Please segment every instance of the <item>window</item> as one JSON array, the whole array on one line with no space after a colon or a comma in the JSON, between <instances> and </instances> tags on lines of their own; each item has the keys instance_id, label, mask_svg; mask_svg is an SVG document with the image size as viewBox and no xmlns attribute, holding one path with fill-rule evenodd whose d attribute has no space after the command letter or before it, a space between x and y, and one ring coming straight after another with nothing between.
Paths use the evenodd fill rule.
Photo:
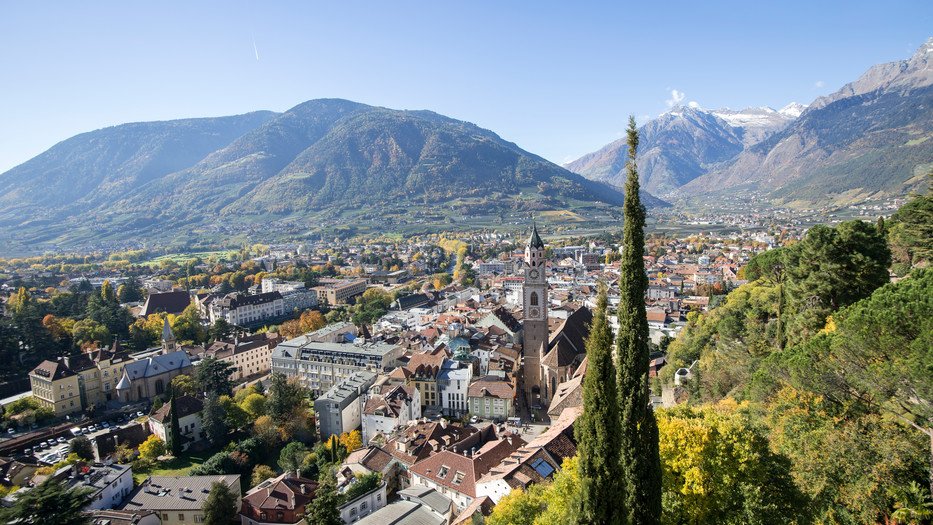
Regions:
<instances>
[{"instance_id":1,"label":"window","mask_svg":"<svg viewBox=\"0 0 933 525\"><path fill-rule=\"evenodd\" d=\"M366 503L365 501L361 503L360 508L362 510L368 509L367 508L367 501Z\"/></svg>"},{"instance_id":2,"label":"window","mask_svg":"<svg viewBox=\"0 0 933 525\"><path fill-rule=\"evenodd\" d=\"M536 292L532 292L530 296L530 305L533 306L538 306L539 302L538 295Z\"/></svg>"},{"instance_id":3,"label":"window","mask_svg":"<svg viewBox=\"0 0 933 525\"><path fill-rule=\"evenodd\" d=\"M458 470L455 474L453 481L454 484L457 485L461 484L465 476L465 473Z\"/></svg>"},{"instance_id":4,"label":"window","mask_svg":"<svg viewBox=\"0 0 933 525\"><path fill-rule=\"evenodd\" d=\"M449 467L445 465L443 465L439 470L437 476L442 479L445 478L449 471Z\"/></svg>"},{"instance_id":5,"label":"window","mask_svg":"<svg viewBox=\"0 0 933 525\"><path fill-rule=\"evenodd\" d=\"M185 514L183 513L179 513L178 516L178 520L181 521L185 521Z\"/></svg>"},{"instance_id":6,"label":"window","mask_svg":"<svg viewBox=\"0 0 933 525\"><path fill-rule=\"evenodd\" d=\"M355 508L351 508L350 513L351 516L355 516L357 513L357 509Z\"/></svg>"}]
</instances>

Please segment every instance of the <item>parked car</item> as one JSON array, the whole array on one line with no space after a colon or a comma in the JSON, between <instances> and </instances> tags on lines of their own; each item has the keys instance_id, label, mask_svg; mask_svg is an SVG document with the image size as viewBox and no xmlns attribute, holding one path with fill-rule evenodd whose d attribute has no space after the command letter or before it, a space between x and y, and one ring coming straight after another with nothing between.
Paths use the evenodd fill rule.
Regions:
<instances>
[{"instance_id":1,"label":"parked car","mask_svg":"<svg viewBox=\"0 0 933 525\"><path fill-rule=\"evenodd\" d=\"M24 455L32 455L33 451L33 449L31 448L26 448L24 451Z\"/></svg>"},{"instance_id":2,"label":"parked car","mask_svg":"<svg viewBox=\"0 0 933 525\"><path fill-rule=\"evenodd\" d=\"M41 448L45 449L49 447L49 444L46 442L41 442L40 445Z\"/></svg>"},{"instance_id":3,"label":"parked car","mask_svg":"<svg viewBox=\"0 0 933 525\"><path fill-rule=\"evenodd\" d=\"M67 443L67 440L63 437L58 437L57 440L58 443L61 444Z\"/></svg>"},{"instance_id":4,"label":"parked car","mask_svg":"<svg viewBox=\"0 0 933 525\"><path fill-rule=\"evenodd\" d=\"M82 428L81 429L81 434L85 434L89 433L89 429L88 427L84 427Z\"/></svg>"},{"instance_id":5,"label":"parked car","mask_svg":"<svg viewBox=\"0 0 933 525\"><path fill-rule=\"evenodd\" d=\"M106 421L101 424L101 426L105 429L110 428L110 424Z\"/></svg>"},{"instance_id":6,"label":"parked car","mask_svg":"<svg viewBox=\"0 0 933 525\"><path fill-rule=\"evenodd\" d=\"M14 428L9 428L7 431L7 433L11 435L15 433L15 432Z\"/></svg>"},{"instance_id":7,"label":"parked car","mask_svg":"<svg viewBox=\"0 0 933 525\"><path fill-rule=\"evenodd\" d=\"M144 415L144 413L140 411L139 410L136 414L136 417L143 417Z\"/></svg>"}]
</instances>

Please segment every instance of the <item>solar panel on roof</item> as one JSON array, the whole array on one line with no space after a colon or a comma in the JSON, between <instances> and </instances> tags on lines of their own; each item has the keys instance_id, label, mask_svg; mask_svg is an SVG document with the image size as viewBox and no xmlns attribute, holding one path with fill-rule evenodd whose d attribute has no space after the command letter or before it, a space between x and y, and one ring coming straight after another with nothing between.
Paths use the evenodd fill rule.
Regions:
<instances>
[{"instance_id":1,"label":"solar panel on roof","mask_svg":"<svg viewBox=\"0 0 933 525\"><path fill-rule=\"evenodd\" d=\"M543 459L539 458L532 462L531 467L540 475L545 478L549 477L555 470L553 466L552 466Z\"/></svg>"}]
</instances>

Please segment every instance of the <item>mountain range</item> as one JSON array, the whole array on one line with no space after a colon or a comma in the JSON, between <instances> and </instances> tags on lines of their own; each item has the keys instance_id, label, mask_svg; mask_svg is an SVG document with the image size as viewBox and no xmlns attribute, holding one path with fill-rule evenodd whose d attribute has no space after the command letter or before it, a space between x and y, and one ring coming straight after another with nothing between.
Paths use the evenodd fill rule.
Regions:
<instances>
[{"instance_id":1,"label":"mountain range","mask_svg":"<svg viewBox=\"0 0 933 525\"><path fill-rule=\"evenodd\" d=\"M601 182L594 182L525 151L488 130L428 111L399 111L337 99L324 99L305 102L283 113L259 112L227 117L126 124L74 136L0 176L0 235L23 246L35 244L58 246L115 243L168 235L196 240L201 237L253 229L270 232L272 222L310 231L322 226L370 222L377 227L392 223L385 216L398 209L400 222L416 216L425 222L450 222L466 216L490 216L573 209L580 207L610 207L622 204L622 190ZM642 195L649 207L667 204L647 194Z\"/></svg>"},{"instance_id":2,"label":"mountain range","mask_svg":"<svg viewBox=\"0 0 933 525\"><path fill-rule=\"evenodd\" d=\"M643 125L638 159L642 185L647 191L666 199L703 198L729 192L764 198L772 204L801 207L849 204L898 196L923 188L933 167L933 41L929 39L910 59L874 66L855 81L806 105L793 103L779 110L763 107L735 111L727 109L707 110L696 105L678 106ZM624 180L624 165L627 153L624 141L615 141L564 166L593 180L617 184Z\"/></svg>"},{"instance_id":3,"label":"mountain range","mask_svg":"<svg viewBox=\"0 0 933 525\"><path fill-rule=\"evenodd\" d=\"M488 130L429 111L400 111L338 99L309 100L282 113L261 111L235 116L124 124L77 135L0 175L0 242L10 253L49 248L139 245L139 241L197 243L205 239L246 240L257 235L402 231L412 233L464 222L485 227L526 220L532 212L570 222L617 221L627 152L624 141L614 142L563 167L528 152ZM807 105L792 103L783 108L705 109L694 103L676 107L641 126L639 161L644 201L648 207L669 206L665 200L690 205L728 193L773 204L805 207L855 203L898 196L923 187L933 166L933 42L931 38L910 59L874 66L854 82Z\"/></svg>"}]
</instances>

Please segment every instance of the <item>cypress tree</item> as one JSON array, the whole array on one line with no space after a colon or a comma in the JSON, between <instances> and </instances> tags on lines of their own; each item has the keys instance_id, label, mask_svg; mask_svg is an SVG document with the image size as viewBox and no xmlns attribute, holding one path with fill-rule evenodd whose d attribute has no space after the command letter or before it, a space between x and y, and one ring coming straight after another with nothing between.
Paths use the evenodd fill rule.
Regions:
<instances>
[{"instance_id":1,"label":"cypress tree","mask_svg":"<svg viewBox=\"0 0 933 525\"><path fill-rule=\"evenodd\" d=\"M649 405L648 367L649 355L649 333L644 299L648 284L643 258L645 241L644 230L646 211L640 200L636 158L639 139L634 117L630 117L627 133L628 150L627 177L625 188L623 237L620 273L620 303L618 309L619 330L616 341L617 351L617 379L621 424L620 440L621 480L620 490L624 500L624 522L641 525L660 523L661 505L660 466L656 423Z\"/></svg>"},{"instance_id":2,"label":"cypress tree","mask_svg":"<svg viewBox=\"0 0 933 525\"><path fill-rule=\"evenodd\" d=\"M169 401L170 405L169 413L170 417L170 423L168 431L166 433L167 442L165 447L176 457L182 453L180 429L178 419L178 410L174 391Z\"/></svg>"},{"instance_id":3,"label":"cypress tree","mask_svg":"<svg viewBox=\"0 0 933 525\"><path fill-rule=\"evenodd\" d=\"M607 319L607 290L601 285L597 301L597 306L586 344L587 368L583 383L583 412L575 424L575 433L577 437L582 495L581 500L581 511L578 515L578 523L603 524L620 523L623 513L624 503L618 489L621 465L617 440L620 434L620 424L615 372L612 353L612 332Z\"/></svg>"}]
</instances>

